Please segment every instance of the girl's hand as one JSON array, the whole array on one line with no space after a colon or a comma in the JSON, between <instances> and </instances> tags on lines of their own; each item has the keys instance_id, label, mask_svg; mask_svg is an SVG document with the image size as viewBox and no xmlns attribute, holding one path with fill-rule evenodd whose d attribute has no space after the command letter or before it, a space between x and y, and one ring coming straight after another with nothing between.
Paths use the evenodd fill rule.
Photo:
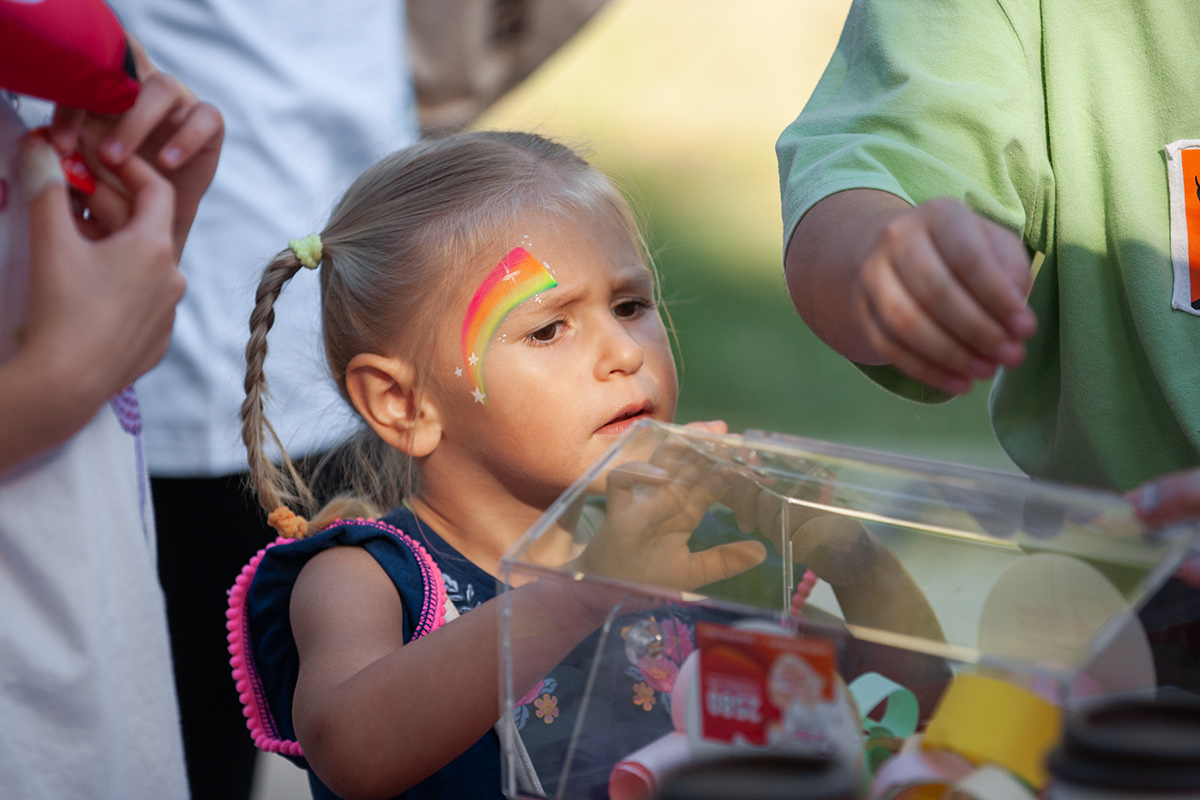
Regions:
<instances>
[{"instance_id":1,"label":"girl's hand","mask_svg":"<svg viewBox=\"0 0 1200 800\"><path fill-rule=\"evenodd\" d=\"M722 500L733 511L740 530L748 534L757 530L774 545L779 552L785 552L784 542L790 542L793 562L801 562L838 591L850 590L872 573L883 546L856 520L803 505L790 503L751 476L739 475L731 484Z\"/></svg>"},{"instance_id":2,"label":"girl's hand","mask_svg":"<svg viewBox=\"0 0 1200 800\"><path fill-rule=\"evenodd\" d=\"M761 563L767 552L761 543L750 540L725 544L694 553L687 548L690 537L710 507L729 491L732 473L679 438L671 437L661 444L647 461L627 463L614 468L607 476L607 513L605 521L575 564L585 574L614 578L677 590L691 590L736 575Z\"/></svg>"},{"instance_id":3,"label":"girl's hand","mask_svg":"<svg viewBox=\"0 0 1200 800\"><path fill-rule=\"evenodd\" d=\"M870 342L885 361L924 383L953 394L965 393L975 379L990 379L998 365L1014 367L1024 359L1024 340L1033 334L1036 321L1024 302L1031 286L1030 263L1024 244L1013 232L973 212L962 202L943 197L894 214L883 227L879 240L863 264L857 287L857 305Z\"/></svg>"},{"instance_id":4,"label":"girl's hand","mask_svg":"<svg viewBox=\"0 0 1200 800\"><path fill-rule=\"evenodd\" d=\"M82 199L91 217L81 228L93 238L121 228L131 214L131 198L111 173L123 165L134 153L158 168L175 190L175 212L171 228L175 255L178 260L201 198L214 176L224 132L223 118L215 108L198 100L193 93L176 79L158 70L135 39L129 38L141 87L135 105L119 116L87 114L77 109L57 108L48 135L60 153L81 149L97 178L97 193Z\"/></svg>"}]
</instances>

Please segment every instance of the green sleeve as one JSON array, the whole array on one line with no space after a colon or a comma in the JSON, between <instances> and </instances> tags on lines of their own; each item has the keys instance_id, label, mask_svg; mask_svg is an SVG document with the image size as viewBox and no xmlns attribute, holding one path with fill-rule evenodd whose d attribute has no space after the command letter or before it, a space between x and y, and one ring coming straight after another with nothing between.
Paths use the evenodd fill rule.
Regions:
<instances>
[{"instance_id":1,"label":"green sleeve","mask_svg":"<svg viewBox=\"0 0 1200 800\"><path fill-rule=\"evenodd\" d=\"M892 193L915 205L942 195L959 198L985 216L1022 234L1033 249L1042 249L1046 197L1053 197L1041 86L1040 22L1036 3L987 0L942 0L914 3L909 0L855 0L831 62L801 114L783 133L777 143L782 198L785 249L799 220L818 200L850 188L871 188ZM895 393L925 403L948 398L889 367L868 367L862 372Z\"/></svg>"}]
</instances>

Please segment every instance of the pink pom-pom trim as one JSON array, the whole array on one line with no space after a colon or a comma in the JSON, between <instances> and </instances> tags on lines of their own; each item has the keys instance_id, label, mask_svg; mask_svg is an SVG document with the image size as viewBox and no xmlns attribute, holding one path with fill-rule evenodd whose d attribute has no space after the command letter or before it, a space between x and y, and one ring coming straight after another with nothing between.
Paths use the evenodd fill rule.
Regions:
<instances>
[{"instance_id":1,"label":"pink pom-pom trim","mask_svg":"<svg viewBox=\"0 0 1200 800\"><path fill-rule=\"evenodd\" d=\"M793 614L800 614L802 611L818 579L817 575L810 569L806 569L802 579L797 583L796 588L791 601L791 610Z\"/></svg>"},{"instance_id":2,"label":"pink pom-pom trim","mask_svg":"<svg viewBox=\"0 0 1200 800\"><path fill-rule=\"evenodd\" d=\"M261 750L288 756L303 757L303 750L297 741L281 738L265 697L263 687L250 653L246 595L260 562L269 548L296 540L279 537L256 554L242 569L229 592L228 608L226 612L231 672L250 734L256 746ZM426 588L424 600L413 639L419 638L441 627L445 622L446 589L441 573L432 558L420 543L393 526L373 519L336 520L324 530L347 524L372 526L395 536L415 555Z\"/></svg>"}]
</instances>

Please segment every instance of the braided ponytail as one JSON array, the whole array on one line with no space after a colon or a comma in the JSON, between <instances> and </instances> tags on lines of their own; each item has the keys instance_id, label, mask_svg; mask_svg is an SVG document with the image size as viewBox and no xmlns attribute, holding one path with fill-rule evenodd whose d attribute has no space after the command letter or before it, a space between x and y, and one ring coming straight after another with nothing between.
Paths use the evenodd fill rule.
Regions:
<instances>
[{"instance_id":1,"label":"braided ponytail","mask_svg":"<svg viewBox=\"0 0 1200 800\"><path fill-rule=\"evenodd\" d=\"M265 268L256 293L255 304L250 317L250 335L246 348L245 397L241 406L242 436L249 462L249 482L263 508L268 514L268 523L283 535L292 538L301 538L310 532L308 523L285 504L293 501L305 509L311 509L315 502L312 492L295 466L265 414L264 404L267 391L264 363L268 349L267 335L275 321L274 305L283 287L303 266L294 250L290 248L279 253ZM267 455L266 446L268 433L278 450L283 467L282 471Z\"/></svg>"}]
</instances>

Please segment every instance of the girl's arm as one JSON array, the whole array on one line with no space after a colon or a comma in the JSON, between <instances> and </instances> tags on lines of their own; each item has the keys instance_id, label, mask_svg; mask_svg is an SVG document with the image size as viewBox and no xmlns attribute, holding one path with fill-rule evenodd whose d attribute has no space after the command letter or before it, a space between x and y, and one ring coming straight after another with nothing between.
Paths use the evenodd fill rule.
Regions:
<instances>
[{"instance_id":1,"label":"girl's arm","mask_svg":"<svg viewBox=\"0 0 1200 800\"><path fill-rule=\"evenodd\" d=\"M493 726L500 716L499 641L502 597L483 604L426 636L404 645L401 626L403 606L392 580L365 550L346 547L322 551L304 566L293 589L289 614L301 664L293 704L293 721L306 757L319 777L339 795L348 798L391 797L423 780L467 749ZM644 462L621 465L607 475L607 519L572 566L588 575L687 590L737 574L761 562L766 548L754 540L731 543L692 553L687 540L711 504L725 491L725 472L680 440L668 439ZM509 591L509 637L514 643L514 689L522 694L556 665L624 599L625 592L592 582L545 579Z\"/></svg>"},{"instance_id":2,"label":"girl's arm","mask_svg":"<svg viewBox=\"0 0 1200 800\"><path fill-rule=\"evenodd\" d=\"M291 623L301 663L293 704L293 718L298 738L315 773L338 795L347 798L388 798L413 786L461 754L492 727L500 716L500 597L483 604L428 635L404 645L401 628L404 608L391 579L365 550L341 546L319 553L302 569L291 597ZM516 686L519 693L530 687L603 622L614 601L611 597L588 597L585 585L541 580L511 591L511 635L519 642Z\"/></svg>"},{"instance_id":3,"label":"girl's arm","mask_svg":"<svg viewBox=\"0 0 1200 800\"><path fill-rule=\"evenodd\" d=\"M797 561L801 561L832 586L847 622L939 642L945 638L936 616L926 597L907 570L891 550L856 520L832 514L813 516L792 533L793 552Z\"/></svg>"}]
</instances>

